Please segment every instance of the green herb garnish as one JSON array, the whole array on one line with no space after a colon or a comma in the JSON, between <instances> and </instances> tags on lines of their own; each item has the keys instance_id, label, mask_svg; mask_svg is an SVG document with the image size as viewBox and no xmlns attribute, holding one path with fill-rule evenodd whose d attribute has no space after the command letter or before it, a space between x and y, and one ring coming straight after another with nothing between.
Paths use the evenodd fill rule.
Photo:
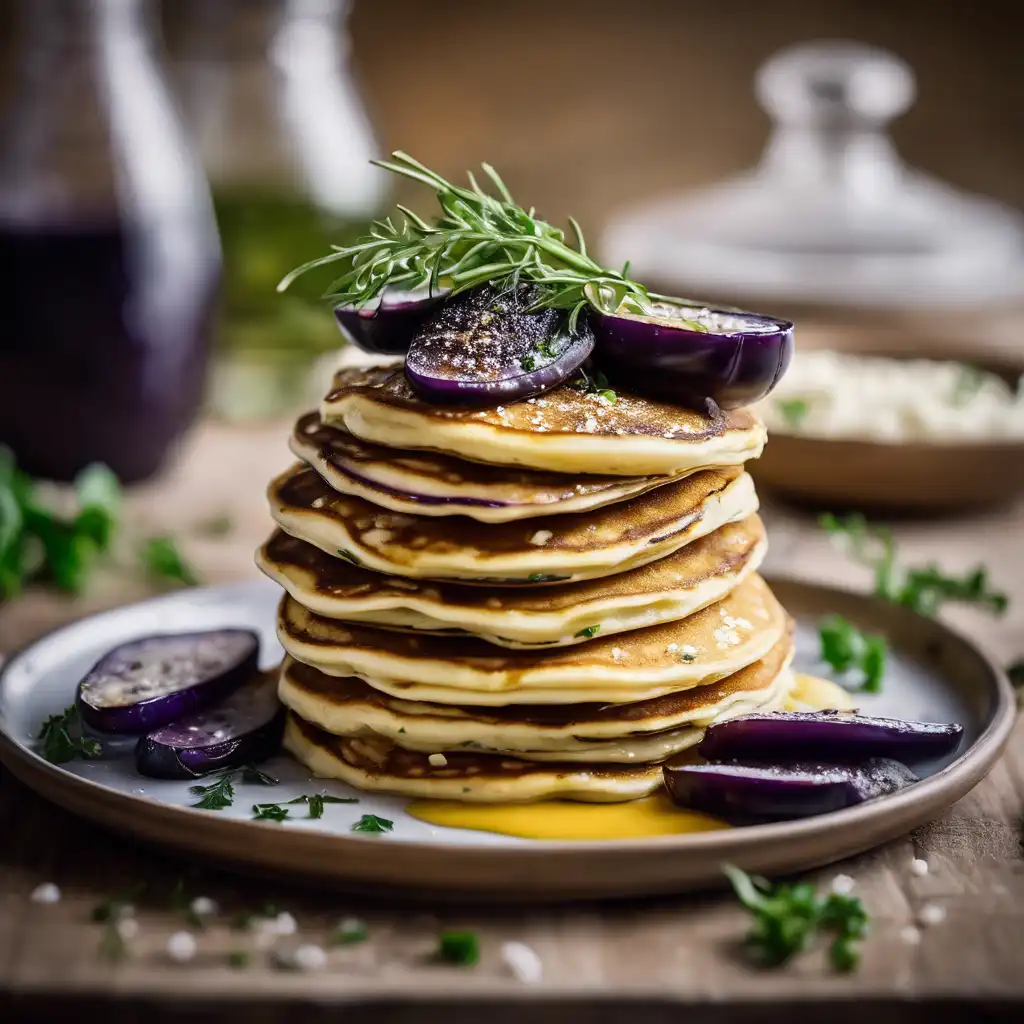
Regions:
<instances>
[{"instance_id":1,"label":"green herb garnish","mask_svg":"<svg viewBox=\"0 0 1024 1024\"><path fill-rule=\"evenodd\" d=\"M590 639L597 635L600 630L600 624L596 624L584 628L575 633L573 637L582 637L588 639Z\"/></svg>"},{"instance_id":2,"label":"green herb garnish","mask_svg":"<svg viewBox=\"0 0 1024 1024\"><path fill-rule=\"evenodd\" d=\"M351 826L351 831L355 832L370 833L383 833L393 831L393 821L376 816L372 814L363 814L359 820Z\"/></svg>"},{"instance_id":3,"label":"green herb garnish","mask_svg":"<svg viewBox=\"0 0 1024 1024\"><path fill-rule=\"evenodd\" d=\"M39 734L44 758L54 764L66 763L79 756L85 759L98 758L102 752L100 743L95 740L82 737L78 723L78 713L75 705L70 705L61 714L51 716L44 721Z\"/></svg>"},{"instance_id":4,"label":"green herb garnish","mask_svg":"<svg viewBox=\"0 0 1024 1024\"><path fill-rule=\"evenodd\" d=\"M368 931L364 921L353 919L345 922L329 934L328 941L331 946L350 945L360 943L368 939Z\"/></svg>"},{"instance_id":5,"label":"green herb garnish","mask_svg":"<svg viewBox=\"0 0 1024 1024\"><path fill-rule=\"evenodd\" d=\"M308 817L314 819L322 818L325 804L350 804L359 802L358 798L341 798L324 794L311 794L309 795L301 795L286 802L290 804L306 804L309 809Z\"/></svg>"},{"instance_id":6,"label":"green herb garnish","mask_svg":"<svg viewBox=\"0 0 1024 1024\"><path fill-rule=\"evenodd\" d=\"M349 549L339 549L336 550L338 556L356 566L361 566L362 564L358 557L353 554Z\"/></svg>"},{"instance_id":7,"label":"green herb garnish","mask_svg":"<svg viewBox=\"0 0 1024 1024\"><path fill-rule=\"evenodd\" d=\"M145 883L139 883L106 898L90 910L90 919L94 922L100 923L118 919L122 915L123 911L142 895L145 890Z\"/></svg>"},{"instance_id":8,"label":"green herb garnish","mask_svg":"<svg viewBox=\"0 0 1024 1024\"><path fill-rule=\"evenodd\" d=\"M884 636L863 632L840 615L830 615L821 621L819 628L821 659L830 665L836 672L858 671L862 674L861 689L867 692L880 692L888 653Z\"/></svg>"},{"instance_id":9,"label":"green herb garnish","mask_svg":"<svg viewBox=\"0 0 1024 1024\"><path fill-rule=\"evenodd\" d=\"M787 425L796 430L800 429L810 410L809 402L805 399L796 398L787 400L777 399L775 405Z\"/></svg>"},{"instance_id":10,"label":"green herb garnish","mask_svg":"<svg viewBox=\"0 0 1024 1024\"><path fill-rule=\"evenodd\" d=\"M195 586L199 582L197 576L178 550L177 544L173 537L164 535L150 538L143 542L140 549L140 556L143 566L151 576L163 580L182 584L186 586Z\"/></svg>"},{"instance_id":11,"label":"green herb garnish","mask_svg":"<svg viewBox=\"0 0 1024 1024\"><path fill-rule=\"evenodd\" d=\"M520 365L523 370L528 372L534 370L536 366L536 361L534 355L527 353L522 356L520 360Z\"/></svg>"},{"instance_id":12,"label":"green herb garnish","mask_svg":"<svg viewBox=\"0 0 1024 1024\"><path fill-rule=\"evenodd\" d=\"M234 950L229 952L228 957L228 965L234 969L242 969L248 966L251 960L251 953L246 950Z\"/></svg>"},{"instance_id":13,"label":"green herb garnish","mask_svg":"<svg viewBox=\"0 0 1024 1024\"><path fill-rule=\"evenodd\" d=\"M953 406L959 408L965 406L978 392L985 380L985 372L972 364L962 364L959 371L950 400Z\"/></svg>"},{"instance_id":14,"label":"green herb garnish","mask_svg":"<svg viewBox=\"0 0 1024 1024\"><path fill-rule=\"evenodd\" d=\"M125 959L128 951L126 942L119 928L119 923L115 918L106 922L103 929L99 946L99 955L101 959L109 963L118 963Z\"/></svg>"},{"instance_id":15,"label":"green herb garnish","mask_svg":"<svg viewBox=\"0 0 1024 1024\"><path fill-rule=\"evenodd\" d=\"M277 287L280 292L304 272L338 261L346 268L324 296L333 303L364 307L389 288L426 289L450 288L454 294L492 282L505 291L521 285L536 285L536 298L531 309L552 308L569 310L569 332L575 332L579 316L588 306L613 311L652 313L652 301L660 298L626 276L627 266L621 273L601 266L588 255L583 233L574 219L568 218L577 240L575 249L566 243L564 232L517 205L496 171L488 163L481 166L498 195L488 195L469 173L469 188L458 187L403 152L394 152L393 162L376 161L377 166L424 184L435 191L441 209L436 221L428 222L404 206L397 207L404 219L396 226L390 217L373 223L369 234L351 246L333 247L334 251L292 270ZM707 330L703 325L680 320L694 330Z\"/></svg>"},{"instance_id":16,"label":"green herb garnish","mask_svg":"<svg viewBox=\"0 0 1024 1024\"><path fill-rule=\"evenodd\" d=\"M279 784L278 779L262 771L251 765L245 765L241 770L243 783L252 783L270 786L275 786Z\"/></svg>"},{"instance_id":17,"label":"green herb garnish","mask_svg":"<svg viewBox=\"0 0 1024 1024\"><path fill-rule=\"evenodd\" d=\"M462 966L472 966L478 963L480 958L479 940L477 934L471 931L460 931L446 930L439 933L438 949L437 954L439 959L445 962Z\"/></svg>"},{"instance_id":18,"label":"green herb garnish","mask_svg":"<svg viewBox=\"0 0 1024 1024\"><path fill-rule=\"evenodd\" d=\"M232 806L234 797L234 790L232 782L234 772L227 772L210 785L196 785L189 788L189 793L203 798L191 807L217 811Z\"/></svg>"},{"instance_id":19,"label":"green herb garnish","mask_svg":"<svg viewBox=\"0 0 1024 1024\"><path fill-rule=\"evenodd\" d=\"M757 962L766 967L780 966L807 948L820 931L834 935L830 953L833 966L840 971L851 971L859 961L859 953L854 943L864 937L869 919L859 898L833 893L822 899L817 895L814 886L806 883L772 885L764 879L751 876L732 865L724 865L723 869L741 902L754 916L753 924L746 937L747 947Z\"/></svg>"},{"instance_id":20,"label":"green herb garnish","mask_svg":"<svg viewBox=\"0 0 1024 1024\"><path fill-rule=\"evenodd\" d=\"M253 820L264 820L278 822L284 821L288 817L289 813L288 808L272 803L267 803L263 804L254 804L252 808L253 816Z\"/></svg>"}]
</instances>

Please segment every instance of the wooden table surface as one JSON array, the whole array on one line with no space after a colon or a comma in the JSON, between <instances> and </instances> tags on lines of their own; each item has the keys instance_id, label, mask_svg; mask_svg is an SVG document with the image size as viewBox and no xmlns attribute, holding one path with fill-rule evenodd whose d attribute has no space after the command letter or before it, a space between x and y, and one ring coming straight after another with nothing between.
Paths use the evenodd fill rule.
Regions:
<instances>
[{"instance_id":1,"label":"wooden table surface","mask_svg":"<svg viewBox=\"0 0 1024 1024\"><path fill-rule=\"evenodd\" d=\"M862 1020L867 1001L875 1021L933 1019L937 1002L974 1019L1020 1019L1024 1009L1024 726L1018 725L1007 753L988 779L936 823L873 852L814 874L825 885L840 871L852 875L874 922L859 971L849 976L832 975L820 950L772 973L748 969L738 952L748 919L731 896L720 894L619 903L507 908L398 903L303 888L285 879L252 879L161 855L50 806L0 769L0 1021L77 1019L93 1009L114 1020L237 1019L274 1022L300 1011L305 1023L336 1015L336 1007L371 1004L374 1022L487 1017L491 1020L652 1021L781 1021L827 1000L832 1020ZM140 532L172 530L207 583L253 576L251 553L268 529L262 490L273 471L287 464L284 423L246 430L210 424L197 430L165 478L131 495L128 518ZM950 572L985 561L996 583L1015 599L1000 622L961 608L948 616L1005 662L1024 653L1024 507L960 520L896 525L901 555L914 562L935 558ZM223 907L219 920L270 900L295 915L302 938L320 943L330 925L351 914L366 919L372 937L364 944L330 952L328 969L310 974L278 970L266 951L257 951L244 971L227 967L226 954L252 940L215 923L198 936L199 955L188 967L172 964L165 954L166 937L183 926L170 907L171 890L184 877L189 895L209 895ZM8 652L62 621L146 594L146 584L125 573L106 575L77 603L34 592L0 610L0 652ZM851 586L868 586L863 572L834 551L811 520L770 506L766 511L772 546L768 570ZM101 928L89 920L90 909L109 894L142 881L148 886L136 905L140 928L129 959L111 966L97 957ZM428 957L439 925L476 928L483 939L483 962L473 969L437 966ZM499 953L503 941L526 941L543 960L544 977L536 986L513 980ZM945 922L923 930L919 946L906 943L899 934L931 902L946 909ZM195 533L195 524L225 512L235 524L229 536L213 539ZM64 898L52 906L30 901L32 889L49 880L60 886ZM921 878L908 869L914 856L927 859L931 871Z\"/></svg>"}]
</instances>

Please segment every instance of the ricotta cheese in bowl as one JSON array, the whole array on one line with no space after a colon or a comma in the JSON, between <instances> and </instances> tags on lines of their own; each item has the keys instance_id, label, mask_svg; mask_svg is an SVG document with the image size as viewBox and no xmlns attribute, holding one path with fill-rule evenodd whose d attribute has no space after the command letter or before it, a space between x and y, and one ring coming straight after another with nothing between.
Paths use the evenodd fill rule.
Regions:
<instances>
[{"instance_id":1,"label":"ricotta cheese in bowl","mask_svg":"<svg viewBox=\"0 0 1024 1024\"><path fill-rule=\"evenodd\" d=\"M827 439L859 440L892 444L911 443L950 444L980 442L1017 442L1024 439L1024 377L1013 388L998 374L953 360L905 359L874 355L858 355L825 350L798 351L789 370L772 395L757 405L770 433Z\"/></svg>"}]
</instances>

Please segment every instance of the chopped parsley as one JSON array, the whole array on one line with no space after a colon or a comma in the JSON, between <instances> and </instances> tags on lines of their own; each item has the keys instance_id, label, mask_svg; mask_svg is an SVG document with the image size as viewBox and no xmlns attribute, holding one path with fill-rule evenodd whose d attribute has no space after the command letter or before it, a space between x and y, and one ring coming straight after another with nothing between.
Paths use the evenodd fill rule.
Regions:
<instances>
[{"instance_id":1,"label":"chopped parsley","mask_svg":"<svg viewBox=\"0 0 1024 1024\"><path fill-rule=\"evenodd\" d=\"M884 636L863 632L840 615L829 615L819 623L819 634L821 659L837 672L843 673L855 670L861 674L860 688L867 692L880 692L886 664L887 648Z\"/></svg>"},{"instance_id":2,"label":"chopped parsley","mask_svg":"<svg viewBox=\"0 0 1024 1024\"><path fill-rule=\"evenodd\" d=\"M254 783L269 786L279 785L278 779L262 771L251 765L246 765L241 769L242 773L242 782L247 783Z\"/></svg>"},{"instance_id":3,"label":"chopped parsley","mask_svg":"<svg viewBox=\"0 0 1024 1024\"><path fill-rule=\"evenodd\" d=\"M581 370L580 376L567 383L567 386L583 394L596 394L612 405L617 401L617 394L610 386L607 377L601 372L595 373L593 377L588 376L585 371Z\"/></svg>"},{"instance_id":4,"label":"chopped parsley","mask_svg":"<svg viewBox=\"0 0 1024 1024\"><path fill-rule=\"evenodd\" d=\"M470 931L445 930L439 933L437 957L447 963L463 966L472 966L478 963L480 958L480 948L477 933Z\"/></svg>"},{"instance_id":5,"label":"chopped parsley","mask_svg":"<svg viewBox=\"0 0 1024 1024\"><path fill-rule=\"evenodd\" d=\"M583 628L573 635L578 638L580 637L590 639L597 635L600 630L600 623Z\"/></svg>"},{"instance_id":6,"label":"chopped parsley","mask_svg":"<svg viewBox=\"0 0 1024 1024\"><path fill-rule=\"evenodd\" d=\"M249 965L251 960L251 953L247 950L240 950L232 950L228 955L228 965L234 969L243 969Z\"/></svg>"},{"instance_id":7,"label":"chopped parsley","mask_svg":"<svg viewBox=\"0 0 1024 1024\"><path fill-rule=\"evenodd\" d=\"M43 723L38 737L42 744L42 752L45 759L54 764L66 763L77 757L87 759L98 758L102 752L100 743L94 739L84 738L79 727L77 706L71 705L60 714L48 717Z\"/></svg>"},{"instance_id":8,"label":"chopped parsley","mask_svg":"<svg viewBox=\"0 0 1024 1024\"><path fill-rule=\"evenodd\" d=\"M342 922L338 927L331 932L328 938L329 944L333 946L357 944L368 940L368 931L364 922L354 918Z\"/></svg>"},{"instance_id":9,"label":"chopped parsley","mask_svg":"<svg viewBox=\"0 0 1024 1024\"><path fill-rule=\"evenodd\" d=\"M763 967L780 967L797 954L807 949L819 932L833 935L829 956L835 969L846 973L859 964L859 951L855 943L864 937L868 923L868 917L858 897L833 893L823 898L818 896L814 886L807 883L773 884L730 865L724 865L723 869L741 903L753 914L753 922L746 938L746 945L752 957Z\"/></svg>"},{"instance_id":10,"label":"chopped parsley","mask_svg":"<svg viewBox=\"0 0 1024 1024\"><path fill-rule=\"evenodd\" d=\"M792 399L776 399L775 405L786 424L794 430L800 430L810 410L810 406L808 400L800 398Z\"/></svg>"},{"instance_id":11,"label":"chopped parsley","mask_svg":"<svg viewBox=\"0 0 1024 1024\"><path fill-rule=\"evenodd\" d=\"M272 803L266 803L262 804L254 804L252 808L253 816L253 820L261 820L278 822L282 822L289 816L289 811L287 807L283 807L278 804Z\"/></svg>"},{"instance_id":12,"label":"chopped parsley","mask_svg":"<svg viewBox=\"0 0 1024 1024\"><path fill-rule=\"evenodd\" d=\"M143 566L152 577L186 586L196 586L199 581L195 573L179 551L175 539L168 535L147 538L140 547L140 555Z\"/></svg>"},{"instance_id":13,"label":"chopped parsley","mask_svg":"<svg viewBox=\"0 0 1024 1024\"><path fill-rule=\"evenodd\" d=\"M520 360L520 365L523 370L528 372L534 370L536 367L536 359L532 353L525 353Z\"/></svg>"},{"instance_id":14,"label":"chopped parsley","mask_svg":"<svg viewBox=\"0 0 1024 1024\"><path fill-rule=\"evenodd\" d=\"M227 772L210 785L196 785L189 788L190 794L202 797L197 803L190 805L195 808L218 811L232 806L234 797L234 790L232 782L234 772Z\"/></svg>"},{"instance_id":15,"label":"chopped parsley","mask_svg":"<svg viewBox=\"0 0 1024 1024\"><path fill-rule=\"evenodd\" d=\"M308 795L301 795L286 802L290 804L306 804L309 810L308 817L312 819L322 818L325 804L350 804L359 802L358 798L342 798L324 794L310 794Z\"/></svg>"},{"instance_id":16,"label":"chopped parsley","mask_svg":"<svg viewBox=\"0 0 1024 1024\"><path fill-rule=\"evenodd\" d=\"M363 814L360 819L351 826L351 831L363 833L383 833L393 831L393 821L371 814Z\"/></svg>"}]
</instances>

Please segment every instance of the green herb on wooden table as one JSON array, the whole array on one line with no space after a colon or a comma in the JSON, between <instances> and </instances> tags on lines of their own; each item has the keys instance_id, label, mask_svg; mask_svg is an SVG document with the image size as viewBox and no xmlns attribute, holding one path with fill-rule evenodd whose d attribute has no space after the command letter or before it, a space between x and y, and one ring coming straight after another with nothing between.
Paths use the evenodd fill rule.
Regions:
<instances>
[{"instance_id":1,"label":"green herb on wooden table","mask_svg":"<svg viewBox=\"0 0 1024 1024\"><path fill-rule=\"evenodd\" d=\"M83 737L79 725L76 705L71 705L60 714L51 716L44 721L38 737L42 744L42 752L45 759L55 764L67 763L77 757L87 759L98 758L102 752L100 743L95 740Z\"/></svg>"},{"instance_id":2,"label":"green herb on wooden table","mask_svg":"<svg viewBox=\"0 0 1024 1024\"><path fill-rule=\"evenodd\" d=\"M328 938L328 943L333 946L353 945L366 941L368 937L368 931L364 922L354 917L343 921L331 932Z\"/></svg>"},{"instance_id":3,"label":"green herb on wooden table","mask_svg":"<svg viewBox=\"0 0 1024 1024\"><path fill-rule=\"evenodd\" d=\"M439 933L437 957L444 962L462 966L472 966L478 963L480 958L480 948L478 936L475 932L467 931L446 930Z\"/></svg>"},{"instance_id":4,"label":"green herb on wooden table","mask_svg":"<svg viewBox=\"0 0 1024 1024\"><path fill-rule=\"evenodd\" d=\"M140 547L140 558L143 566L149 574L156 579L193 587L199 583L197 575L181 554L174 538L166 535L147 538Z\"/></svg>"},{"instance_id":5,"label":"green herb on wooden table","mask_svg":"<svg viewBox=\"0 0 1024 1024\"><path fill-rule=\"evenodd\" d=\"M351 826L351 831L363 833L383 833L393 831L393 821L376 816L372 814L364 814L360 819Z\"/></svg>"},{"instance_id":6,"label":"green herb on wooden table","mask_svg":"<svg viewBox=\"0 0 1024 1024\"><path fill-rule=\"evenodd\" d=\"M820 652L822 660L837 672L843 673L854 670L862 674L861 688L869 693L881 691L887 656L887 645L883 636L862 631L840 615L829 615L819 625Z\"/></svg>"},{"instance_id":7,"label":"green herb on wooden table","mask_svg":"<svg viewBox=\"0 0 1024 1024\"><path fill-rule=\"evenodd\" d=\"M834 892L823 898L818 896L813 885L806 883L772 884L731 865L724 865L723 869L740 901L753 914L753 922L746 938L746 946L755 961L764 967L779 967L809 947L819 933L833 935L829 956L835 969L844 972L852 970L859 962L859 951L855 943L864 937L869 919L859 898Z\"/></svg>"}]
</instances>

